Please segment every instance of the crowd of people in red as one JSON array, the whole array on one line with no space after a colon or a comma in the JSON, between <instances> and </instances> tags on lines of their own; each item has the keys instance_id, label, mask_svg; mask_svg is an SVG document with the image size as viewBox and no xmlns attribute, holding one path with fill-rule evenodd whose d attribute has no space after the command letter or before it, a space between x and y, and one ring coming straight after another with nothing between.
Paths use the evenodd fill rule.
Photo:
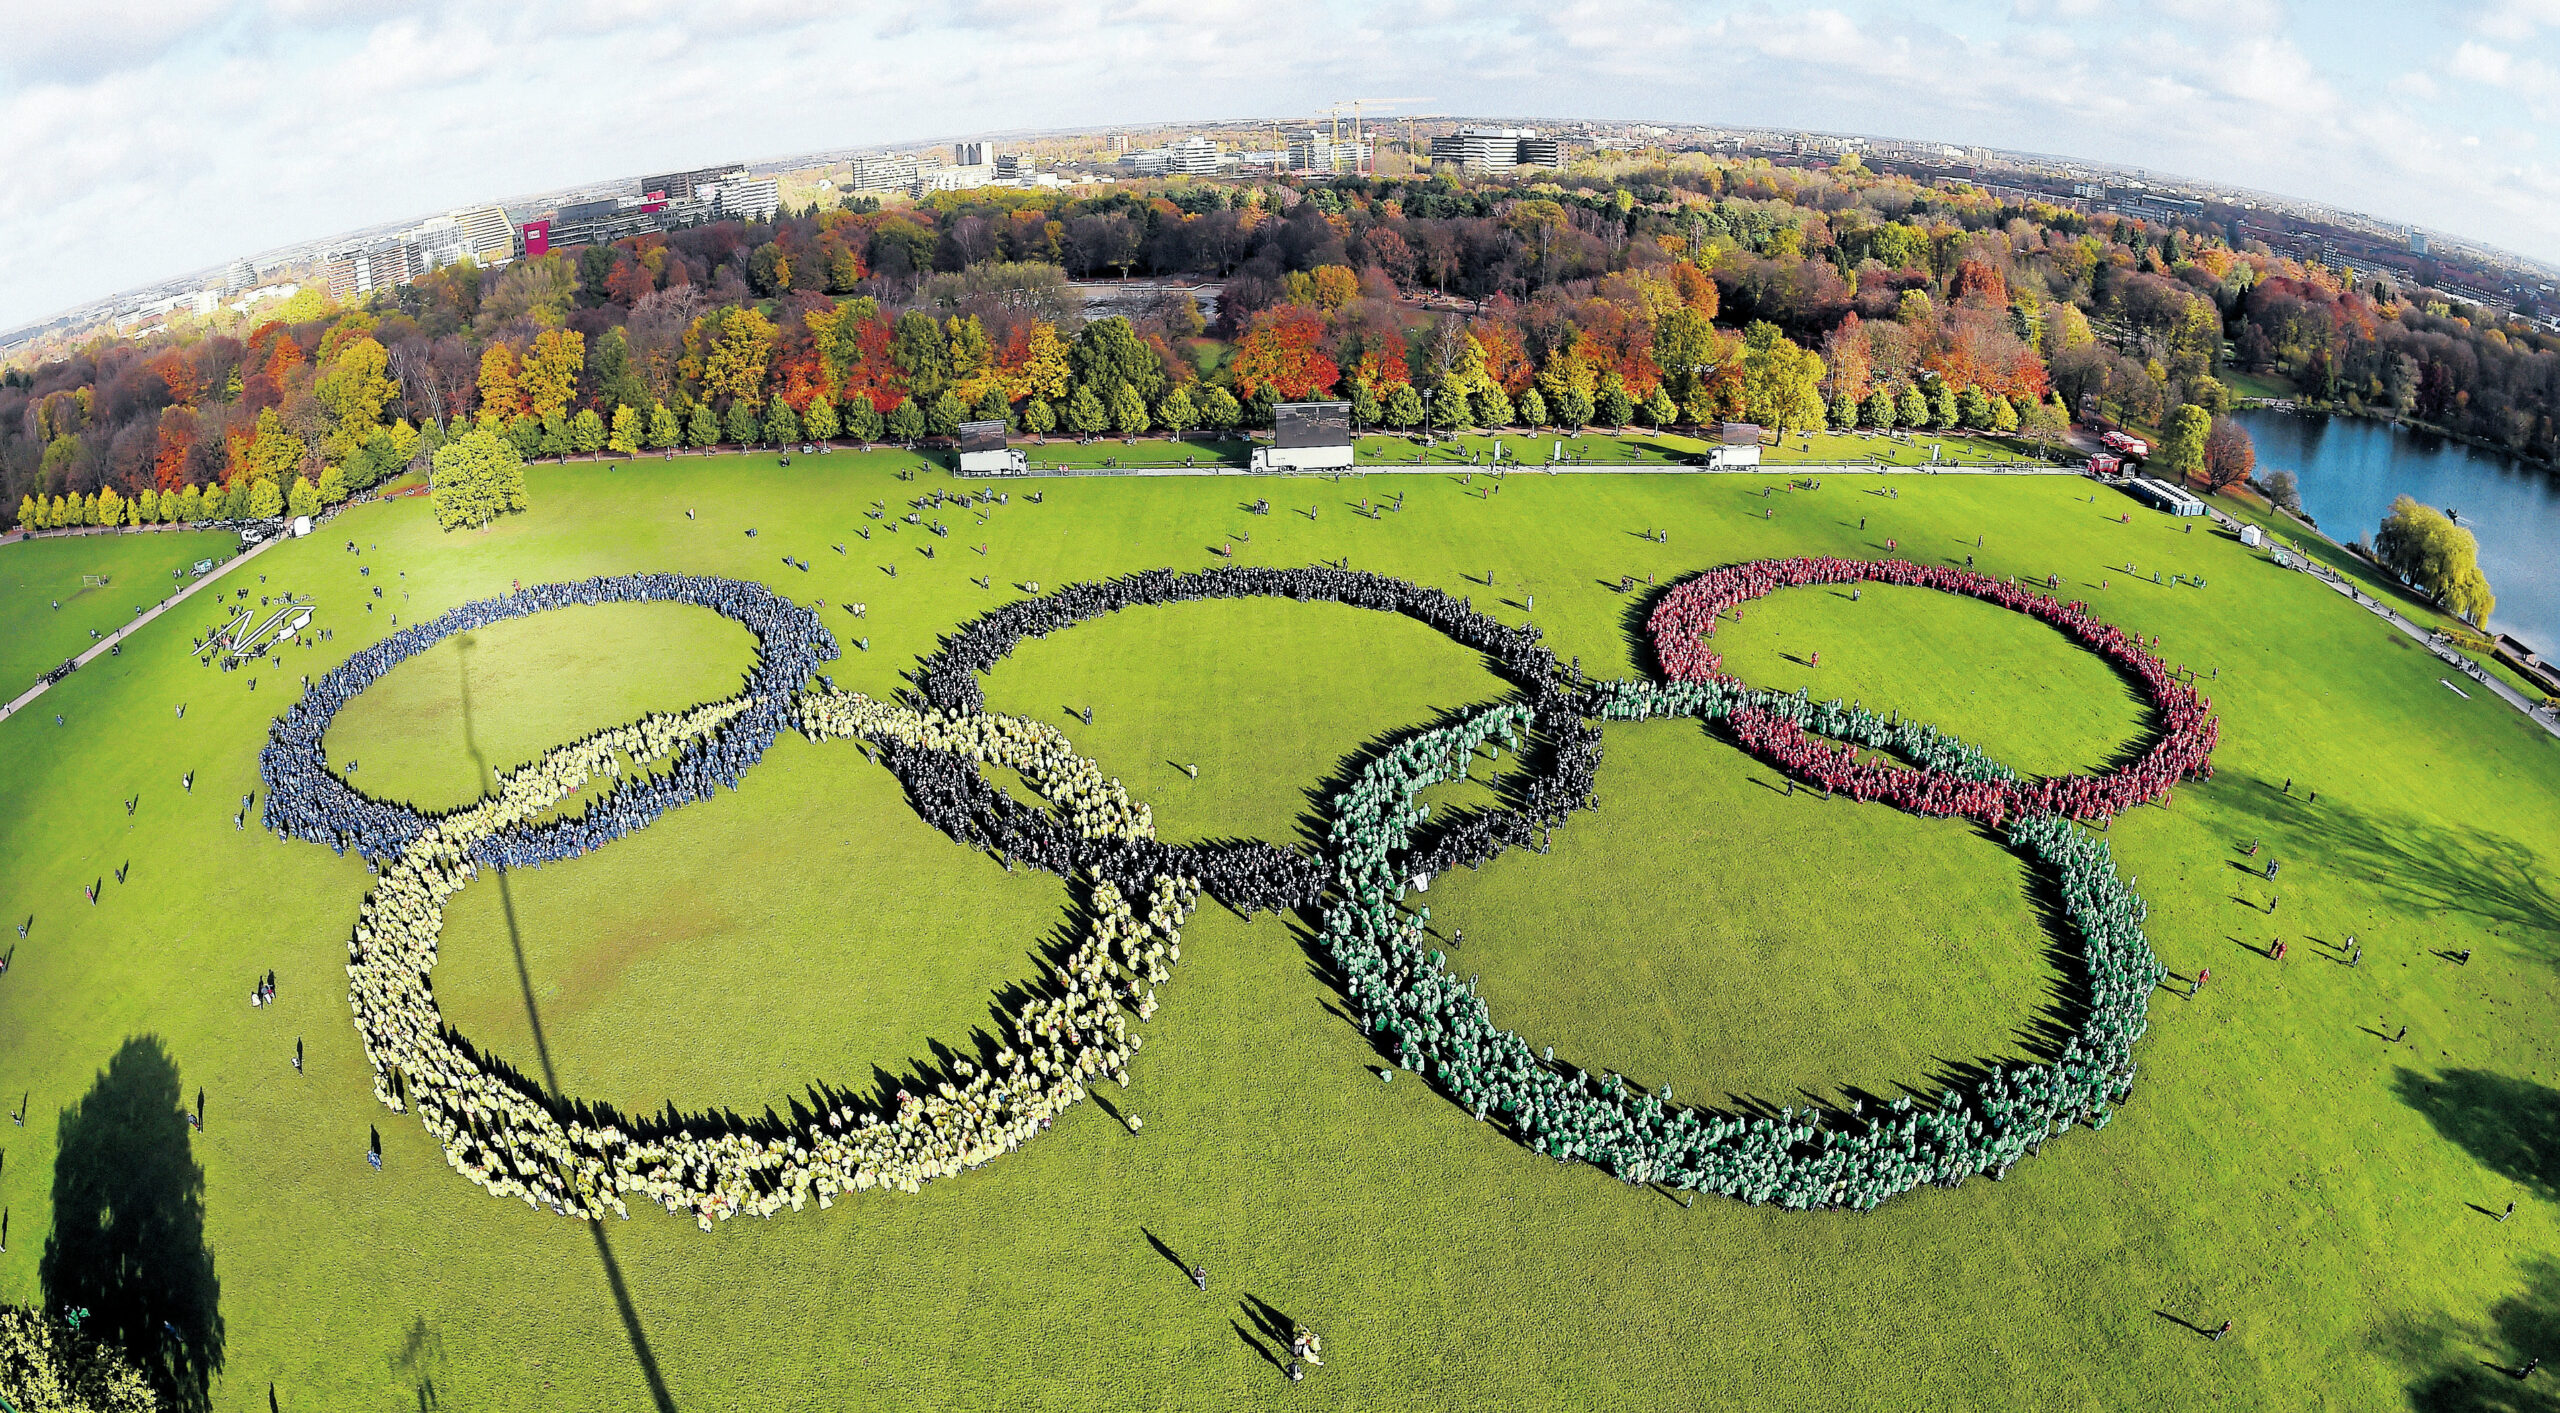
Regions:
<instances>
[{"instance_id":1,"label":"crowd of people in red","mask_svg":"<svg viewBox=\"0 0 2560 1413\"><path fill-rule=\"evenodd\" d=\"M2104 819L2165 796L2182 777L2209 778L2219 728L2208 699L2180 680L2137 636L2094 616L2085 604L1967 569L1891 560L1805 557L1748 562L1706 572L1671 589L1647 621L1654 648L1667 677L1690 682L1735 681L1721 671L1721 656L1706 643L1728 611L1739 620L1739 605L1778 589L1815 585L1882 583L1957 593L2037 617L2113 663L2135 681L2160 718L2161 736L2141 760L2098 775L2066 775L2037 780L1972 780L1941 771L1901 767L1878 755L1822 744L1793 723L1757 707L1740 708L1727 719L1738 741L1755 754L1807 783L1928 815L1963 816L1996 825L2013 815L2051 813L2082 820Z\"/></svg>"}]
</instances>

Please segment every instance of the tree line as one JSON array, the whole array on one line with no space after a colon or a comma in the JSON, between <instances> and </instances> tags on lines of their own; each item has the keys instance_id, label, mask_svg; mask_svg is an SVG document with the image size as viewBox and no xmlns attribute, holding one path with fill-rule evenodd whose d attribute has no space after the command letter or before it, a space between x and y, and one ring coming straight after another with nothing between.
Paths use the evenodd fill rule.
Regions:
<instances>
[{"instance_id":1,"label":"tree line","mask_svg":"<svg viewBox=\"0 0 2560 1413\"><path fill-rule=\"evenodd\" d=\"M1939 189L1842 163L1827 171L1659 154L1588 165L1550 181L1348 178L1317 182L1175 180L1098 196L1011 190L948 193L883 211L867 200L635 237L487 269L454 265L350 307L265 323L246 334L116 341L0 378L0 514L79 516L112 488L119 514L179 515L189 490L229 511L290 504L302 483L324 504L429 464L437 449L474 427L493 431L526 459L823 439L916 441L983 418L1037 435L1220 431L1264 423L1277 400L1342 396L1364 426L1668 426L1740 419L1779 427L1966 428L2050 441L2076 416L2168 427L2180 409L2227 410L2229 365L2259 359L2406 392L2413 412L2480 417L2492 361L2509 411L2552 400L2524 375L2550 360L2531 340L2417 308L2339 276L2202 233ZM1127 274L1216 281L1213 308L1171 288L1124 317L1088 320L1070 279Z\"/></svg>"}]
</instances>

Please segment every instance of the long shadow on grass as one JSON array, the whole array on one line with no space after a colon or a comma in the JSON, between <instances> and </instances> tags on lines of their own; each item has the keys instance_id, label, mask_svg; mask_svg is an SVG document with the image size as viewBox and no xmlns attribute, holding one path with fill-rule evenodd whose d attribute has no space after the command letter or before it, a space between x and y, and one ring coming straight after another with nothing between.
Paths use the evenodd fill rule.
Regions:
<instances>
[{"instance_id":1,"label":"long shadow on grass","mask_svg":"<svg viewBox=\"0 0 2560 1413\"><path fill-rule=\"evenodd\" d=\"M2424 1413L2521 1413L2560 1410L2560 1398L2550 1383L2536 1384L2516 1377L2527 1358L2560 1356L2560 1264L2539 1257L2524 1266L2525 1289L2494 1306L2486 1325L2445 1315L2397 1320L2384 1328L2383 1347L2402 1362L2422 1370L2408 1386L2411 1405ZM2560 1195L2560 1092L2532 1080L2475 1069L2454 1069L2435 1076L2404 1068L2394 1074L2394 1093L2482 1165L2547 1201Z\"/></svg>"},{"instance_id":2,"label":"long shadow on grass","mask_svg":"<svg viewBox=\"0 0 2560 1413\"><path fill-rule=\"evenodd\" d=\"M54 1225L38 1265L47 1306L58 1316L86 1308L85 1332L124 1348L150 1376L172 1406L189 1411L207 1408L210 1379L224 1366L225 1337L214 1258L204 1239L204 1172L192 1159L190 1131L176 1064L158 1037L129 1038L99 1074L89 1094L60 1117L52 1204Z\"/></svg>"},{"instance_id":3,"label":"long shadow on grass","mask_svg":"<svg viewBox=\"0 0 2560 1413\"><path fill-rule=\"evenodd\" d=\"M2215 801L2254 821L2251 834L2288 842L2339 875L2360 878L2392 900L2414 910L2458 913L2534 930L2541 960L2560 963L2560 895L2553 891L2547 859L2513 837L2468 827L2450 827L2404 812L2363 811L2332 800L2315 805L2264 782L2234 778L2214 783Z\"/></svg>"},{"instance_id":4,"label":"long shadow on grass","mask_svg":"<svg viewBox=\"0 0 2560 1413\"><path fill-rule=\"evenodd\" d=\"M2527 1362L2560 1350L2560 1263L2536 1257L2525 1264L2523 1289L2494 1305L2485 1323L2446 1315L2396 1319L2384 1327L2379 1343L2386 1354L2417 1371L2405 1389L2411 1407L2421 1413L2553 1413L2560 1408L2560 1383L2547 1375L2522 1379Z\"/></svg>"},{"instance_id":5,"label":"long shadow on grass","mask_svg":"<svg viewBox=\"0 0 2560 1413\"><path fill-rule=\"evenodd\" d=\"M675 1406L603 1226L592 1219L588 1223L600 1264L638 1364L658 1413L674 1413ZM497 872L504 916L543 1079L540 1093L557 1102L561 1093L529 972L508 872L501 868ZM480 768L484 792L492 778L487 761L478 743L470 689L468 653L458 653L466 747L473 762ZM423 1403L427 1385L421 1385Z\"/></svg>"}]
</instances>

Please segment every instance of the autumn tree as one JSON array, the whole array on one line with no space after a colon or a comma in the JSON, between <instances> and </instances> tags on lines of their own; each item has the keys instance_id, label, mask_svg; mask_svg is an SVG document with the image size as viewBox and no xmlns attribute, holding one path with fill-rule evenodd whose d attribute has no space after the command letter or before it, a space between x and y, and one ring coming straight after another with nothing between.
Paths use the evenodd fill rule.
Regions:
<instances>
[{"instance_id":1,"label":"autumn tree","mask_svg":"<svg viewBox=\"0 0 2560 1413\"><path fill-rule=\"evenodd\" d=\"M518 384L516 359L511 349L503 344L492 343L482 354L478 374L479 413L484 423L502 425L522 414L523 404Z\"/></svg>"},{"instance_id":2,"label":"autumn tree","mask_svg":"<svg viewBox=\"0 0 2560 1413\"><path fill-rule=\"evenodd\" d=\"M564 413L576 391L578 380L584 368L584 335L565 329L548 329L539 334L525 353L518 376L518 386L528 414L546 420Z\"/></svg>"},{"instance_id":3,"label":"autumn tree","mask_svg":"<svg viewBox=\"0 0 2560 1413\"><path fill-rule=\"evenodd\" d=\"M1250 399L1267 389L1279 400L1301 400L1329 392L1340 378L1340 369L1317 347L1322 333L1322 320L1311 310L1292 305L1272 309L1258 315L1237 348L1230 368L1237 393Z\"/></svg>"},{"instance_id":4,"label":"autumn tree","mask_svg":"<svg viewBox=\"0 0 2560 1413\"><path fill-rule=\"evenodd\" d=\"M2218 492L2246 481L2255 469L2254 445L2246 430L2231 418L2213 418L2203 446L2203 473L2208 487Z\"/></svg>"}]
</instances>

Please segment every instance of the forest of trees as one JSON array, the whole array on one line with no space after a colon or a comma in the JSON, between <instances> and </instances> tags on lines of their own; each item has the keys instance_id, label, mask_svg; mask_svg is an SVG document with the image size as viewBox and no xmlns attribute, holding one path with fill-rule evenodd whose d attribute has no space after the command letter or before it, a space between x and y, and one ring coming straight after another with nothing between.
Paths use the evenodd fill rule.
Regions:
<instances>
[{"instance_id":1,"label":"forest of trees","mask_svg":"<svg viewBox=\"0 0 2560 1413\"><path fill-rule=\"evenodd\" d=\"M1685 157L1582 169L1549 183L1346 177L1310 186L1181 180L1094 197L1015 190L946 193L910 207L789 212L767 224L717 223L483 269L451 266L366 303L226 335L100 341L80 355L0 375L0 516L42 524L192 518L334 501L406 472L475 426L507 438L523 458L834 438L915 440L997 416L1030 433L1101 434L1257 425L1274 401L1335 394L1369 425L1666 425L1740 419L1778 426L1965 427L2051 438L2074 413L2165 427L2180 408L2227 411L2226 367L2285 373L2339 406L2396 411L2535 456L2551 456L2560 359L2552 346L2200 233L1914 186L1902 178ZM1214 324L1178 293L1131 317L1085 322L1070 278L1181 275L1221 282Z\"/></svg>"}]
</instances>

